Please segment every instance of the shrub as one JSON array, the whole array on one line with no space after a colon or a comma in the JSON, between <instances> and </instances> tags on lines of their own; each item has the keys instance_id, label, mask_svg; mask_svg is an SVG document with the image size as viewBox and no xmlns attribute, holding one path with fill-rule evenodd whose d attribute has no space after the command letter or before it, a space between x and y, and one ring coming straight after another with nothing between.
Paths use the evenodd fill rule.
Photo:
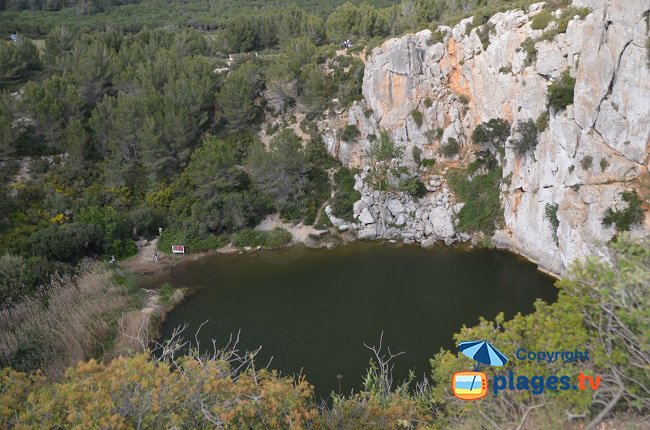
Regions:
<instances>
[{"instance_id":1,"label":"shrub","mask_svg":"<svg viewBox=\"0 0 650 430\"><path fill-rule=\"evenodd\" d=\"M568 70L566 70L557 81L554 82L549 85L547 93L547 107L557 109L563 109L567 106L573 103L574 93L575 79L571 77Z\"/></svg>"},{"instance_id":2,"label":"shrub","mask_svg":"<svg viewBox=\"0 0 650 430\"><path fill-rule=\"evenodd\" d=\"M286 245L291 241L292 237L291 233L285 229L280 227L277 227L269 231L265 231L250 229L244 229L234 234L232 242L235 246L244 247L254 247L261 246L265 248L277 248Z\"/></svg>"},{"instance_id":3,"label":"shrub","mask_svg":"<svg viewBox=\"0 0 650 430\"><path fill-rule=\"evenodd\" d=\"M356 139L360 132L356 125L352 124L348 124L341 132L340 139L347 142L353 141L351 140Z\"/></svg>"},{"instance_id":4,"label":"shrub","mask_svg":"<svg viewBox=\"0 0 650 430\"><path fill-rule=\"evenodd\" d=\"M542 9L539 13L534 16L531 22L531 28L534 30L542 30L546 28L550 22L554 19L552 14L546 9Z\"/></svg>"},{"instance_id":5,"label":"shrub","mask_svg":"<svg viewBox=\"0 0 650 430\"><path fill-rule=\"evenodd\" d=\"M601 171L604 172L609 166L610 165L607 159L606 158L602 158L600 161L600 163Z\"/></svg>"},{"instance_id":6,"label":"shrub","mask_svg":"<svg viewBox=\"0 0 650 430\"><path fill-rule=\"evenodd\" d=\"M476 126L472 133L472 139L476 144L483 145L490 143L497 145L503 145L510 136L510 123L503 119L498 118L496 119L491 119Z\"/></svg>"},{"instance_id":7,"label":"shrub","mask_svg":"<svg viewBox=\"0 0 650 430\"><path fill-rule=\"evenodd\" d=\"M415 109L410 113L418 128L422 126L423 120L423 114L419 110Z\"/></svg>"},{"instance_id":8,"label":"shrub","mask_svg":"<svg viewBox=\"0 0 650 430\"><path fill-rule=\"evenodd\" d=\"M263 246L265 243L266 235L266 231L257 230L249 228L241 230L233 234L232 239L233 245L240 247L252 247Z\"/></svg>"},{"instance_id":9,"label":"shrub","mask_svg":"<svg viewBox=\"0 0 650 430\"><path fill-rule=\"evenodd\" d=\"M464 94L460 94L458 97L459 102L465 105L469 104L469 100L468 96Z\"/></svg>"},{"instance_id":10,"label":"shrub","mask_svg":"<svg viewBox=\"0 0 650 430\"><path fill-rule=\"evenodd\" d=\"M484 51L488 49L489 43L489 37L490 33L494 30L494 24L490 23L488 23L483 26L477 30L477 35L482 44L482 46Z\"/></svg>"},{"instance_id":11,"label":"shrub","mask_svg":"<svg viewBox=\"0 0 650 430\"><path fill-rule=\"evenodd\" d=\"M171 253L171 245L185 245L185 253L197 253L220 248L226 245L229 242L228 235L216 235L208 232L198 226L191 225L185 226L174 226L163 229L162 233L159 239L158 248L165 253Z\"/></svg>"},{"instance_id":12,"label":"shrub","mask_svg":"<svg viewBox=\"0 0 650 430\"><path fill-rule=\"evenodd\" d=\"M443 43L445 34L438 30L432 31L431 38L426 42L430 45L432 45L438 43Z\"/></svg>"},{"instance_id":13,"label":"shrub","mask_svg":"<svg viewBox=\"0 0 650 430\"><path fill-rule=\"evenodd\" d=\"M530 66L535 63L536 59L537 53L535 46L536 41L529 37L522 42L521 48L526 54L525 65Z\"/></svg>"},{"instance_id":14,"label":"shrub","mask_svg":"<svg viewBox=\"0 0 650 430\"><path fill-rule=\"evenodd\" d=\"M430 108L432 106L433 102L431 98L430 97L426 97L424 100L424 103L425 107Z\"/></svg>"},{"instance_id":15,"label":"shrub","mask_svg":"<svg viewBox=\"0 0 650 430\"><path fill-rule=\"evenodd\" d=\"M525 120L520 120L515 127L515 131L517 136L513 141L513 148L515 155L519 157L524 156L535 149L538 143L538 132L535 123L532 119Z\"/></svg>"},{"instance_id":16,"label":"shrub","mask_svg":"<svg viewBox=\"0 0 650 430\"><path fill-rule=\"evenodd\" d=\"M586 171L590 169L593 163L593 157L589 155L585 156L585 158L584 156L580 162L582 169Z\"/></svg>"},{"instance_id":17,"label":"shrub","mask_svg":"<svg viewBox=\"0 0 650 430\"><path fill-rule=\"evenodd\" d=\"M403 181L400 185L400 191L407 193L413 197L420 198L427 194L427 190L425 184L421 180L417 178L410 178Z\"/></svg>"},{"instance_id":18,"label":"shrub","mask_svg":"<svg viewBox=\"0 0 650 430\"><path fill-rule=\"evenodd\" d=\"M621 198L629 205L625 210L614 210L610 208L607 209L602 220L603 225L608 226L615 225L617 232L629 231L632 226L643 223L645 217L645 213L642 207L643 202L635 190L631 191L625 191L620 194Z\"/></svg>"},{"instance_id":19,"label":"shrub","mask_svg":"<svg viewBox=\"0 0 650 430\"><path fill-rule=\"evenodd\" d=\"M499 68L499 73L506 74L511 74L512 72L512 66L510 65L506 66L503 66Z\"/></svg>"},{"instance_id":20,"label":"shrub","mask_svg":"<svg viewBox=\"0 0 650 430\"><path fill-rule=\"evenodd\" d=\"M499 166L484 175L475 176L471 181L467 179L467 171L462 169L450 169L446 176L449 187L459 199L465 203L458 215L460 229L466 231L481 231L491 237L497 225L504 219L500 201L500 182L502 171Z\"/></svg>"},{"instance_id":21,"label":"shrub","mask_svg":"<svg viewBox=\"0 0 650 430\"><path fill-rule=\"evenodd\" d=\"M435 166L435 159L422 159L421 162L421 166L429 168Z\"/></svg>"},{"instance_id":22,"label":"shrub","mask_svg":"<svg viewBox=\"0 0 650 430\"><path fill-rule=\"evenodd\" d=\"M539 116L535 122L538 132L542 132L547 129L549 122L549 112L545 109Z\"/></svg>"},{"instance_id":23,"label":"shrub","mask_svg":"<svg viewBox=\"0 0 650 430\"><path fill-rule=\"evenodd\" d=\"M355 182L354 173L345 167L342 167L335 173L334 178L336 189L335 194L331 202L331 205L333 213L336 217L349 221L354 221L353 212L353 204L361 198L361 193L354 189Z\"/></svg>"},{"instance_id":24,"label":"shrub","mask_svg":"<svg viewBox=\"0 0 650 430\"><path fill-rule=\"evenodd\" d=\"M100 256L104 249L103 234L100 228L96 226L79 223L72 223L59 226L53 226L39 230L29 238L29 245L32 255L44 257L50 260L71 263L75 263L85 256Z\"/></svg>"},{"instance_id":25,"label":"shrub","mask_svg":"<svg viewBox=\"0 0 650 430\"><path fill-rule=\"evenodd\" d=\"M280 126L279 122L274 124L268 124L266 128L266 133L268 136L272 136L273 135L279 130Z\"/></svg>"},{"instance_id":26,"label":"shrub","mask_svg":"<svg viewBox=\"0 0 650 430\"><path fill-rule=\"evenodd\" d=\"M415 146L414 146L412 150L412 156L413 160L417 166L420 166L421 164L421 157L422 151L419 147Z\"/></svg>"},{"instance_id":27,"label":"shrub","mask_svg":"<svg viewBox=\"0 0 650 430\"><path fill-rule=\"evenodd\" d=\"M446 158L450 158L458 154L460 149L460 143L455 139L450 137L445 145L441 145L440 149L440 153Z\"/></svg>"},{"instance_id":28,"label":"shrub","mask_svg":"<svg viewBox=\"0 0 650 430\"><path fill-rule=\"evenodd\" d=\"M559 220L557 216L559 205L557 204L551 204L547 203L545 206L545 218L550 222L552 230L552 236L557 246L559 243L557 232L559 225Z\"/></svg>"},{"instance_id":29,"label":"shrub","mask_svg":"<svg viewBox=\"0 0 650 430\"><path fill-rule=\"evenodd\" d=\"M329 218L325 212L326 211L322 210L319 215L317 220L314 226L317 229L324 230L332 226L332 224Z\"/></svg>"}]
</instances>

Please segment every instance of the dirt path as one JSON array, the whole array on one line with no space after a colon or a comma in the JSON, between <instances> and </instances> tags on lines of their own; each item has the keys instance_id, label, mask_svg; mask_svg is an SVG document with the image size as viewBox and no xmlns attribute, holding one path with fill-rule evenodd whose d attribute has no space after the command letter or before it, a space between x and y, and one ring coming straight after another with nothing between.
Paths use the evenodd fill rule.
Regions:
<instances>
[{"instance_id":1,"label":"dirt path","mask_svg":"<svg viewBox=\"0 0 650 430\"><path fill-rule=\"evenodd\" d=\"M313 242L313 238L310 236L319 236L323 231L316 229L312 226L307 226L300 223L295 225L291 223L281 221L278 215L270 215L263 220L256 228L258 230L267 231L279 227L283 228L290 232L292 236L292 243L302 243L307 244Z\"/></svg>"},{"instance_id":2,"label":"dirt path","mask_svg":"<svg viewBox=\"0 0 650 430\"><path fill-rule=\"evenodd\" d=\"M121 266L134 273L141 274L150 274L170 267L175 264L185 256L179 256L167 255L157 250L158 238L155 238L139 248L137 255L130 259L121 263ZM158 261L156 261L155 255L158 251Z\"/></svg>"}]
</instances>

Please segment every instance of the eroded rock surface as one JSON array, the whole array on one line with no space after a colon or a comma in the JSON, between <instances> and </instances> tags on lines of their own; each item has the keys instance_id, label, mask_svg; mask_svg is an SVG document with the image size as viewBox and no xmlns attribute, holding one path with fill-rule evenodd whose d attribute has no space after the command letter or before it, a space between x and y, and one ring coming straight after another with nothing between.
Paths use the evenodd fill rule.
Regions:
<instances>
[{"instance_id":1,"label":"eroded rock surface","mask_svg":"<svg viewBox=\"0 0 650 430\"><path fill-rule=\"evenodd\" d=\"M567 30L552 39L535 43L536 59L530 59L521 44L528 38L538 39L544 31L532 29L530 23L543 4L535 4L525 11L518 10L495 14L488 22L492 28L485 48L476 29L466 34L467 18L452 28L440 27L444 35L443 42L433 43L430 29L390 40L372 51L366 65L363 86L364 100L354 104L340 116L326 119L320 123L329 151L350 166L363 167L368 163L364 156L373 138L385 129L404 150L404 163L415 170L413 147L418 147L422 159L431 158L448 165L456 160L441 160L438 154L439 146L454 138L461 144L460 160L471 159L468 154L476 149L469 138L475 125L493 118L503 118L513 124L520 120L536 119L546 110L546 88L566 70L576 79L574 104L558 112L551 109L548 127L539 134L539 142L533 154L517 158L510 145L506 145L501 198L504 210L505 226L493 236L493 244L509 248L538 262L545 269L562 275L574 259L600 252L600 242L610 240L616 229L602 225L603 212L610 207L622 208L621 191L635 189L642 195L647 195L647 178L650 155L650 66L646 45L649 29L644 15L650 8L648 0L574 0L574 7L589 7L590 13L583 18L577 16L569 22ZM454 230L454 196L447 196L447 207L438 204L412 209L407 198L392 196L405 210L391 200L387 212L404 241L451 238L461 237ZM355 142L341 142L337 135L338 125L356 124L361 135ZM547 205L558 205L558 244L553 238L550 225L544 214ZM647 207L645 224L632 229L635 235L645 235L650 229L650 219ZM376 220L372 201L365 202L365 210ZM431 218L449 220L443 224L426 224ZM592 165L584 169L581 161L591 156ZM423 198L430 201L435 191ZM361 224L371 219L364 215ZM371 192L363 192L366 201Z\"/></svg>"}]
</instances>

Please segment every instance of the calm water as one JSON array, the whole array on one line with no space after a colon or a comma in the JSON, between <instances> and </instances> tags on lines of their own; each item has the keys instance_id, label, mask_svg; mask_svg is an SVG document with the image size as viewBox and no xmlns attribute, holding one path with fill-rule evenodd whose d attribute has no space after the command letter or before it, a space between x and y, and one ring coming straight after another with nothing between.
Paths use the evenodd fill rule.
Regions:
<instances>
[{"instance_id":1,"label":"calm water","mask_svg":"<svg viewBox=\"0 0 650 430\"><path fill-rule=\"evenodd\" d=\"M314 386L320 397L339 390L339 374L342 392L358 389L371 354L363 344L376 344L383 329L385 343L394 351L405 351L396 364L395 376L401 379L413 368L419 377L429 372L429 359L441 348L454 348L452 336L463 324L474 325L480 315L491 319L501 310L510 318L518 312L531 313L536 298L554 302L557 294L552 279L537 271L535 266L512 254L490 250L468 250L457 248L423 249L419 247L368 243L355 243L330 250L316 250L299 247L242 255L215 255L177 266L162 279L148 278L145 283L152 287L166 280L176 287L189 287L196 292L169 314L161 330L162 338L169 336L174 327L188 321L190 338L201 322L209 321L201 330L199 338L204 346L214 337L219 345L224 345L230 334L241 330L241 347L251 349L261 345L260 364L273 356L272 367L288 374L302 372Z\"/></svg>"}]
</instances>

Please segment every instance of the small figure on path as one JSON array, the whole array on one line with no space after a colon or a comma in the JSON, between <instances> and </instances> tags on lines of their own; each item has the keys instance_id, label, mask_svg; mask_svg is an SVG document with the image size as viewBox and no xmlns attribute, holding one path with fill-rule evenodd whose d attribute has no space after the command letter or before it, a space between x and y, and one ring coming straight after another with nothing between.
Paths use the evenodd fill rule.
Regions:
<instances>
[{"instance_id":1,"label":"small figure on path","mask_svg":"<svg viewBox=\"0 0 650 430\"><path fill-rule=\"evenodd\" d=\"M158 262L159 260L159 253L156 251L154 255L155 261Z\"/></svg>"},{"instance_id":2,"label":"small figure on path","mask_svg":"<svg viewBox=\"0 0 650 430\"><path fill-rule=\"evenodd\" d=\"M115 256L113 254L111 257L110 263L113 264L116 262Z\"/></svg>"}]
</instances>

